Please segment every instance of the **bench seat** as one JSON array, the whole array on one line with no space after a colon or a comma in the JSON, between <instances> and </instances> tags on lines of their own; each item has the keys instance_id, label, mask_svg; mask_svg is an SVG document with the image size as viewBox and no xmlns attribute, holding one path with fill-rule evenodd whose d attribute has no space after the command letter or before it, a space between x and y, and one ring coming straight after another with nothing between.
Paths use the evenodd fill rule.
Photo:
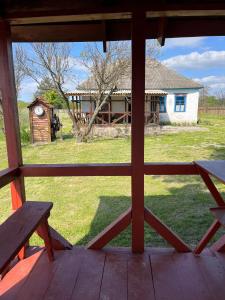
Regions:
<instances>
[{"instance_id":1,"label":"bench seat","mask_svg":"<svg viewBox=\"0 0 225 300\"><path fill-rule=\"evenodd\" d=\"M4 272L3 271L10 262L18 253L26 243L36 229L41 230L45 244L48 254L50 260L53 260L53 253L51 243L51 239L48 228L48 222L47 220L50 214L50 211L54 203L48 202L39 202L29 201L24 203L22 207L15 211L5 222L0 225L0 273Z\"/></svg>"}]
</instances>

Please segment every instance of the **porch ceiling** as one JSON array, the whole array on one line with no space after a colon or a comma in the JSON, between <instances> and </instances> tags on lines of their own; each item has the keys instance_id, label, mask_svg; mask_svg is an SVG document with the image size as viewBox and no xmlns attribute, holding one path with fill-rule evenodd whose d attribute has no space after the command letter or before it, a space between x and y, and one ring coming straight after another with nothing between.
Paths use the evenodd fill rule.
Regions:
<instances>
[{"instance_id":1,"label":"porch ceiling","mask_svg":"<svg viewBox=\"0 0 225 300\"><path fill-rule=\"evenodd\" d=\"M166 19L163 32L165 38L184 36L225 35L225 2L221 0L214 1L210 0L201 1L185 0L181 1L167 0L168 1L160 0L156 2L143 0L138 2L125 0L126 1L114 0L109 1L99 0L94 1L88 0L83 1L81 0L74 1L70 0L61 1L56 2L52 0L44 1L29 1L27 0L15 1L2 0L0 6L0 16L8 20L12 27L12 35L13 41L27 42L36 41L88 41L115 40L125 40L131 38L131 22L132 12L140 9L146 12L147 20L147 25L145 29L146 38L157 38L162 30L162 19ZM106 36L105 33L103 23L106 25Z\"/></svg>"}]
</instances>

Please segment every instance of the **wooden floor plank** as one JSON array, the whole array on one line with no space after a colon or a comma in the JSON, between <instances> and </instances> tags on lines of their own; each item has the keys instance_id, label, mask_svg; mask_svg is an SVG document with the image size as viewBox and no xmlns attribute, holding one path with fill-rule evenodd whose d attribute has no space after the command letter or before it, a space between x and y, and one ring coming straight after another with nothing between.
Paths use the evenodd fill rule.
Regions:
<instances>
[{"instance_id":1,"label":"wooden floor plank","mask_svg":"<svg viewBox=\"0 0 225 300\"><path fill-rule=\"evenodd\" d=\"M155 290L156 300L166 299L171 300L175 299L190 300L214 300L215 298L213 294L211 289L208 288L208 283L203 276L199 259L203 256L197 257L190 253L186 253L180 254L178 253L164 254L151 254L151 260L153 276L153 281Z\"/></svg>"},{"instance_id":2,"label":"wooden floor plank","mask_svg":"<svg viewBox=\"0 0 225 300\"><path fill-rule=\"evenodd\" d=\"M78 277L74 290L73 294L71 298L73 300L95 300L99 299L101 285L105 261L105 254L103 251L89 250L84 250L85 253L83 261Z\"/></svg>"},{"instance_id":3,"label":"wooden floor plank","mask_svg":"<svg viewBox=\"0 0 225 300\"><path fill-rule=\"evenodd\" d=\"M49 262L46 251L43 255L42 255L39 261L35 267L33 269L25 283L22 287L19 293L18 292L17 300L38 300L43 299L45 293L58 266L58 263L64 254L63 250L62 252L58 251L54 262Z\"/></svg>"},{"instance_id":4,"label":"wooden floor plank","mask_svg":"<svg viewBox=\"0 0 225 300\"><path fill-rule=\"evenodd\" d=\"M57 262L57 266L58 265L53 277L43 298L44 300L48 300L52 299L57 300L67 300L71 299L73 291L79 272L81 266L83 262L83 258L85 257L84 253L84 249L80 248L74 248L76 249L64 251L65 253L60 261Z\"/></svg>"},{"instance_id":5,"label":"wooden floor plank","mask_svg":"<svg viewBox=\"0 0 225 300\"><path fill-rule=\"evenodd\" d=\"M205 255L196 256L192 253L180 255L177 253L172 256L172 260L174 268L176 268L177 276L176 280L179 285L182 294L184 295L181 299L194 300L216 300L212 292L209 288L208 283L203 276L201 262L204 259Z\"/></svg>"},{"instance_id":6,"label":"wooden floor plank","mask_svg":"<svg viewBox=\"0 0 225 300\"><path fill-rule=\"evenodd\" d=\"M152 281L152 276L150 263L148 254L142 254L140 255L135 255L131 256L128 260L128 300L140 300L138 299L145 300L153 300L155 299L153 282Z\"/></svg>"},{"instance_id":7,"label":"wooden floor plank","mask_svg":"<svg viewBox=\"0 0 225 300\"><path fill-rule=\"evenodd\" d=\"M108 254L107 252L105 263L102 282L101 290L100 295L100 299L103 300L109 299L112 300L118 300L118 299L122 300L127 299L127 260L128 256L125 254L119 254L121 255L115 254Z\"/></svg>"},{"instance_id":8,"label":"wooden floor plank","mask_svg":"<svg viewBox=\"0 0 225 300\"><path fill-rule=\"evenodd\" d=\"M43 250L39 251L27 258L22 261L18 262L5 276L0 282L0 299L3 300L8 300L15 299L20 290L25 283L28 278L29 275L32 270L38 262L43 252Z\"/></svg>"},{"instance_id":9,"label":"wooden floor plank","mask_svg":"<svg viewBox=\"0 0 225 300\"><path fill-rule=\"evenodd\" d=\"M203 277L207 285L207 287L210 293L210 294L214 297L210 299L220 300L224 300L225 298L225 285L221 283L225 281L225 270L222 265L220 261L215 254L210 253L209 255L201 255L198 260L198 264Z\"/></svg>"}]
</instances>

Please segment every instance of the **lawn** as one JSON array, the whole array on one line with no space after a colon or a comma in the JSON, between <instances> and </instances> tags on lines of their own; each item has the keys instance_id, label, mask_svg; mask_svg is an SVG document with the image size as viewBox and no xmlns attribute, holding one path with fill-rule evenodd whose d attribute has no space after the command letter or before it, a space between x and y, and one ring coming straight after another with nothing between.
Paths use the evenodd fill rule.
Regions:
<instances>
[{"instance_id":1,"label":"lawn","mask_svg":"<svg viewBox=\"0 0 225 300\"><path fill-rule=\"evenodd\" d=\"M113 220L130 205L131 196L130 177L71 177L69 178L29 178L25 180L27 200L50 200L54 202L54 206L49 222L72 243L81 245L85 244ZM149 208L188 243L193 246L197 243L213 220L208 210L208 208L216 205L198 176L145 176L145 203ZM205 131L186 132L145 137L145 162L159 161L192 161L198 159L225 159L225 117L202 115L199 126L205 128ZM68 120L64 120L64 133L66 137L63 141L59 140L47 145L23 145L23 151L24 163L77 163L94 162L98 163L111 162L130 162L130 138L104 139L93 140L88 143L77 144L69 135ZM10 212L10 197L9 186L2 188L0 193L1 209L0 221L4 220ZM146 225L145 242L147 246L164 246L165 242ZM130 246L131 242L130 235L130 227L110 243L113 245L124 246ZM5 143L3 138L0 138L0 164L1 170L7 166ZM225 194L225 187L217 183L220 190ZM38 239L34 237L33 241L37 243Z\"/></svg>"}]
</instances>

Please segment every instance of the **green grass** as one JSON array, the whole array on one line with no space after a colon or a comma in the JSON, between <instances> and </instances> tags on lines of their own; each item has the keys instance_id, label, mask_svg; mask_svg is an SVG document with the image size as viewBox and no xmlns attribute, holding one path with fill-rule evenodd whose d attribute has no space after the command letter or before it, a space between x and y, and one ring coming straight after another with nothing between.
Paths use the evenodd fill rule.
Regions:
<instances>
[{"instance_id":1,"label":"green grass","mask_svg":"<svg viewBox=\"0 0 225 300\"><path fill-rule=\"evenodd\" d=\"M27 199L34 200L50 200L54 202L54 206L49 222L72 243L81 245L86 243L112 221L130 205L131 188L129 177L65 177L63 178L27 178L25 182L26 186ZM213 219L207 209L216 205L198 176L145 176L145 203L149 208L188 243L193 245L197 243L211 223ZM225 117L219 117L202 115L200 119L200 126L208 130L192 132L183 132L175 134L164 134L145 138L145 162L156 161L160 162L171 161L191 161L199 159L225 159ZM70 134L70 122L63 114L63 131L66 137L63 141L59 139L51 144L41 145L23 145L23 151L24 163L80 163L129 162L131 155L130 149L131 145L130 138L106 139L99 139L93 140L88 143L77 144L73 138L69 138ZM10 212L10 195L9 186L2 188L0 193L1 209L0 221L4 220ZM146 226L145 231L146 246L162 246L166 244L161 238ZM130 227L110 243L113 245L124 246L131 246ZM6 152L4 138L0 139L0 164L1 170L7 166ZM225 186L216 182L219 189L225 194ZM36 237L33 242L38 242Z\"/></svg>"}]
</instances>

